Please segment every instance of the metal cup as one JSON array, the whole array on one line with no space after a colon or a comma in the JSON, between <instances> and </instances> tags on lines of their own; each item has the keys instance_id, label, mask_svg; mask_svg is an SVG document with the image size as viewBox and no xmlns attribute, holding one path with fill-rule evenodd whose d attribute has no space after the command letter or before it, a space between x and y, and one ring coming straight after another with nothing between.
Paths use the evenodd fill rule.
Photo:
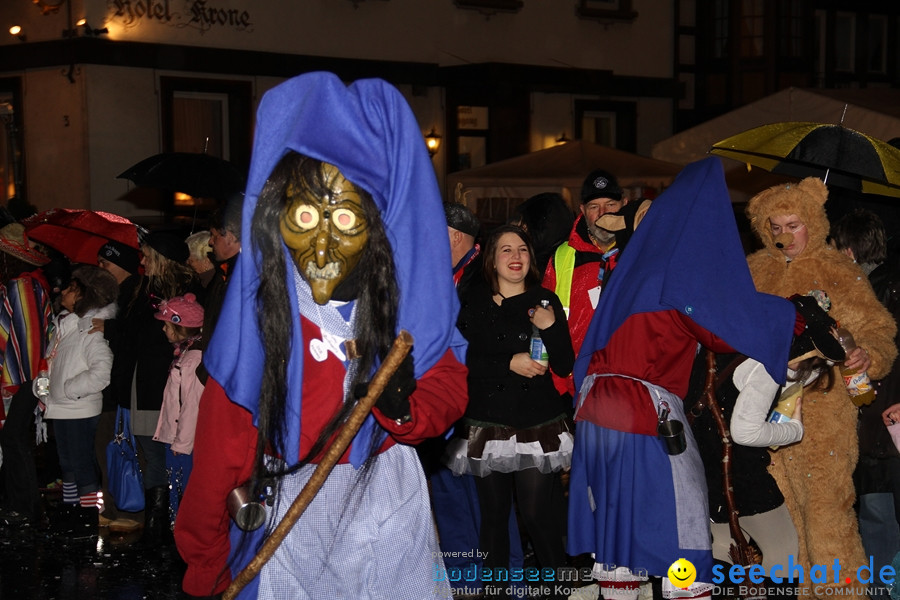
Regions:
<instances>
[{"instance_id":1,"label":"metal cup","mask_svg":"<svg viewBox=\"0 0 900 600\"><path fill-rule=\"evenodd\" d=\"M227 497L227 508L231 517L240 528L245 531L252 531L257 529L264 524L266 517L266 509L264 504L260 502L251 500L249 490L247 486L240 486L232 490Z\"/></svg>"},{"instance_id":2,"label":"metal cup","mask_svg":"<svg viewBox=\"0 0 900 600\"><path fill-rule=\"evenodd\" d=\"M669 420L668 419L659 423L657 429L658 435L665 443L667 453L674 456L680 454L686 450L687 446L683 423L678 420Z\"/></svg>"},{"instance_id":3,"label":"metal cup","mask_svg":"<svg viewBox=\"0 0 900 600\"><path fill-rule=\"evenodd\" d=\"M687 447L683 424L680 420L669 420L670 408L666 401L661 401L658 407L658 425L657 429L658 435L665 443L668 455L678 455L685 451Z\"/></svg>"}]
</instances>

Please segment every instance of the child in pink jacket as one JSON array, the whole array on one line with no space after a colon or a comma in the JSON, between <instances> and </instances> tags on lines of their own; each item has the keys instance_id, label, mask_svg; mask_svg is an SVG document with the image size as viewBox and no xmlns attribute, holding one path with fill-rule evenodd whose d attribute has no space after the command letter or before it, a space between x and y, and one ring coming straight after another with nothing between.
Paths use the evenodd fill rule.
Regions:
<instances>
[{"instance_id":1,"label":"child in pink jacket","mask_svg":"<svg viewBox=\"0 0 900 600\"><path fill-rule=\"evenodd\" d=\"M162 302L154 316L164 322L163 331L174 346L174 359L170 368L157 427L153 440L166 444L166 466L170 481L170 526L174 526L179 503L186 487L192 466L192 455L200 398L204 388L195 373L203 355L197 344L201 340L204 308L198 303L194 294L189 293Z\"/></svg>"}]
</instances>

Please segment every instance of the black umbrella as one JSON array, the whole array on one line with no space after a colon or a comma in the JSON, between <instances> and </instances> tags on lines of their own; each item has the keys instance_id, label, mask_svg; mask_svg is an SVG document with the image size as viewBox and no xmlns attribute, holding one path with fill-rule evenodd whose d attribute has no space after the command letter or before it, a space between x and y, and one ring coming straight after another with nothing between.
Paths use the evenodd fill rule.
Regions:
<instances>
[{"instance_id":1,"label":"black umbrella","mask_svg":"<svg viewBox=\"0 0 900 600\"><path fill-rule=\"evenodd\" d=\"M771 172L800 178L814 176L823 179L827 184L866 193L900 197L900 150L885 142L838 124L826 124L810 122L779 122L751 129L715 143L709 152L762 168Z\"/></svg>"},{"instance_id":2,"label":"black umbrella","mask_svg":"<svg viewBox=\"0 0 900 600\"><path fill-rule=\"evenodd\" d=\"M139 162L116 177L131 180L135 185L185 193L198 198L212 198L223 202L233 195L242 192L246 184L244 174L229 161L209 155L199 153L172 152L154 155Z\"/></svg>"}]
</instances>

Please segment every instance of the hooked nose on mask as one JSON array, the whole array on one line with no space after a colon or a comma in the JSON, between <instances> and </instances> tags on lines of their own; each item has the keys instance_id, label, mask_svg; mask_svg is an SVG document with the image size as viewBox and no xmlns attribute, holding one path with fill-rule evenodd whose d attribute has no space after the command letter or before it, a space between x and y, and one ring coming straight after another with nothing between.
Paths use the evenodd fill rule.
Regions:
<instances>
[{"instance_id":1,"label":"hooked nose on mask","mask_svg":"<svg viewBox=\"0 0 900 600\"><path fill-rule=\"evenodd\" d=\"M788 232L784 232L775 236L774 240L776 248L782 249L791 245L794 239L794 235Z\"/></svg>"}]
</instances>

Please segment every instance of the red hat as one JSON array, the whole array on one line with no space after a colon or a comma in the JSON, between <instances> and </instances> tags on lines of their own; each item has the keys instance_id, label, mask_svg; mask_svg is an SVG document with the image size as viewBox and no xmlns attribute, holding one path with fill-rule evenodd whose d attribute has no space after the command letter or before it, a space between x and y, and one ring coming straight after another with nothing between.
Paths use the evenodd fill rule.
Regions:
<instances>
[{"instance_id":1,"label":"red hat","mask_svg":"<svg viewBox=\"0 0 900 600\"><path fill-rule=\"evenodd\" d=\"M32 247L29 242L24 226L19 223L15 222L7 225L0 229L0 251L4 252L22 261L34 266L41 266L45 265L50 261L49 257Z\"/></svg>"},{"instance_id":2,"label":"red hat","mask_svg":"<svg viewBox=\"0 0 900 600\"><path fill-rule=\"evenodd\" d=\"M154 318L169 322L186 327L200 327L203 325L204 313L203 307L198 303L194 294L187 293L183 296L179 296L160 302L159 311L154 314Z\"/></svg>"}]
</instances>

